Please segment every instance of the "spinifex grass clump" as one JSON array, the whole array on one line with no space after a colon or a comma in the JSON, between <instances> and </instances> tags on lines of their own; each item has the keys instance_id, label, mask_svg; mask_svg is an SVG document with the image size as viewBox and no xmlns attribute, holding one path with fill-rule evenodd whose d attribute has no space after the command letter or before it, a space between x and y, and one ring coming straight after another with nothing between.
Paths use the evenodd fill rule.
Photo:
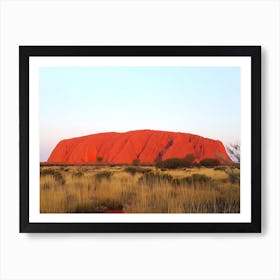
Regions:
<instances>
[{"instance_id":1,"label":"spinifex grass clump","mask_svg":"<svg viewBox=\"0 0 280 280\"><path fill-rule=\"evenodd\" d=\"M72 175L72 177L76 177L79 178L85 175L84 174L84 173L80 171L76 172L75 171Z\"/></svg>"},{"instance_id":2,"label":"spinifex grass clump","mask_svg":"<svg viewBox=\"0 0 280 280\"><path fill-rule=\"evenodd\" d=\"M195 185L199 184L202 185L208 183L209 183L214 180L205 175L195 173L190 176L185 177L181 178L176 178L172 180L173 185L186 185L184 186Z\"/></svg>"},{"instance_id":3,"label":"spinifex grass clump","mask_svg":"<svg viewBox=\"0 0 280 280\"><path fill-rule=\"evenodd\" d=\"M139 178L138 182L142 184L146 184L146 185L151 187L156 184L165 183L172 183L173 178L171 175L167 174L148 173L147 173L140 178Z\"/></svg>"},{"instance_id":4,"label":"spinifex grass clump","mask_svg":"<svg viewBox=\"0 0 280 280\"><path fill-rule=\"evenodd\" d=\"M98 173L95 175L95 178L99 181L103 179L105 179L109 180L111 178L112 174L112 172L106 171L102 171Z\"/></svg>"},{"instance_id":5,"label":"spinifex grass clump","mask_svg":"<svg viewBox=\"0 0 280 280\"><path fill-rule=\"evenodd\" d=\"M227 173L229 177L230 182L233 184L238 183L239 185L240 181L240 177L239 175L235 173L231 170L232 171L228 171Z\"/></svg>"},{"instance_id":6,"label":"spinifex grass clump","mask_svg":"<svg viewBox=\"0 0 280 280\"><path fill-rule=\"evenodd\" d=\"M189 177L189 180L194 183L199 183L201 184L206 183L211 181L211 178L205 175L199 174L195 174L197 173L193 174L191 175L193 176Z\"/></svg>"},{"instance_id":7,"label":"spinifex grass clump","mask_svg":"<svg viewBox=\"0 0 280 280\"><path fill-rule=\"evenodd\" d=\"M40 172L40 176L44 176L49 175L53 177L58 183L64 185L65 183L65 181L61 173L58 171L54 169L41 169Z\"/></svg>"}]
</instances>

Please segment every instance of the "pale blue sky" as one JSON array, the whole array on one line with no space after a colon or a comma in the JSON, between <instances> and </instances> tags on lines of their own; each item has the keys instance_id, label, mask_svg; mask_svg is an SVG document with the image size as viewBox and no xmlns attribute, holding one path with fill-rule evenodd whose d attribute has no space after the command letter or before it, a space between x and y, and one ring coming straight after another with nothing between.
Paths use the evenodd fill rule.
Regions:
<instances>
[{"instance_id":1,"label":"pale blue sky","mask_svg":"<svg viewBox=\"0 0 280 280\"><path fill-rule=\"evenodd\" d=\"M116 131L121 132L142 129L149 129L186 132L220 140L226 143L239 141L240 133L240 67L235 67L40 67L40 161L46 161L55 145L62 139L102 132Z\"/></svg>"}]
</instances>

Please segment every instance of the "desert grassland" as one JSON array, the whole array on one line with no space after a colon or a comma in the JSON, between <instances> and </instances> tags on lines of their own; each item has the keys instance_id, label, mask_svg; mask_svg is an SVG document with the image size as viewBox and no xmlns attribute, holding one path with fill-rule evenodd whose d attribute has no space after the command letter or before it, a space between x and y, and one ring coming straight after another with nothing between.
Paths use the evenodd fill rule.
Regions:
<instances>
[{"instance_id":1,"label":"desert grassland","mask_svg":"<svg viewBox=\"0 0 280 280\"><path fill-rule=\"evenodd\" d=\"M40 213L110 213L114 212L135 213L240 213L240 190L239 181L240 173L239 169L231 166L220 166L215 168L197 167L177 169L160 169L153 166L40 166Z\"/></svg>"}]
</instances>

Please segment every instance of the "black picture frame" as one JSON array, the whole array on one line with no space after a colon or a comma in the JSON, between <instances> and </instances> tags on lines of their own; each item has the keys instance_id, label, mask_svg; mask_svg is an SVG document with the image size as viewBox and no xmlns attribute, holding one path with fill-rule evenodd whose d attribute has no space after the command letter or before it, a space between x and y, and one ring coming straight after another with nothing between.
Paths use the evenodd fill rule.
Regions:
<instances>
[{"instance_id":1,"label":"black picture frame","mask_svg":"<svg viewBox=\"0 0 280 280\"><path fill-rule=\"evenodd\" d=\"M23 233L52 233L75 233L89 232L96 233L177 233L182 232L203 233L218 232L222 233L261 232L261 46L19 46L19 93L20 139L20 232ZM251 58L251 167L251 223L145 223L52 223L34 223L29 221L29 117L29 103L31 96L29 96L29 58L33 56L141 56L231 56L246 56Z\"/></svg>"}]
</instances>

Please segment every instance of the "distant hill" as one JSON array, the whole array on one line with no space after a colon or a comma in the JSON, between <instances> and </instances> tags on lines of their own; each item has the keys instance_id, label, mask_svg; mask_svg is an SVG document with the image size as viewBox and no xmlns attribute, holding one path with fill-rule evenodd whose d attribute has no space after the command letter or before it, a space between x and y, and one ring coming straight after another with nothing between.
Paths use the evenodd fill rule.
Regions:
<instances>
[{"instance_id":1,"label":"distant hill","mask_svg":"<svg viewBox=\"0 0 280 280\"><path fill-rule=\"evenodd\" d=\"M56 146L49 157L48 162L82 163L89 162L96 162L100 161L108 163L131 163L136 160L142 163L152 163L160 160L164 160L170 158L183 158L189 154L193 154L196 163L206 158L213 158L218 159L221 163L232 162L222 142L218 140L215 140L187 133L147 130L137 130L122 133L112 132L94 134L60 141Z\"/></svg>"}]
</instances>

